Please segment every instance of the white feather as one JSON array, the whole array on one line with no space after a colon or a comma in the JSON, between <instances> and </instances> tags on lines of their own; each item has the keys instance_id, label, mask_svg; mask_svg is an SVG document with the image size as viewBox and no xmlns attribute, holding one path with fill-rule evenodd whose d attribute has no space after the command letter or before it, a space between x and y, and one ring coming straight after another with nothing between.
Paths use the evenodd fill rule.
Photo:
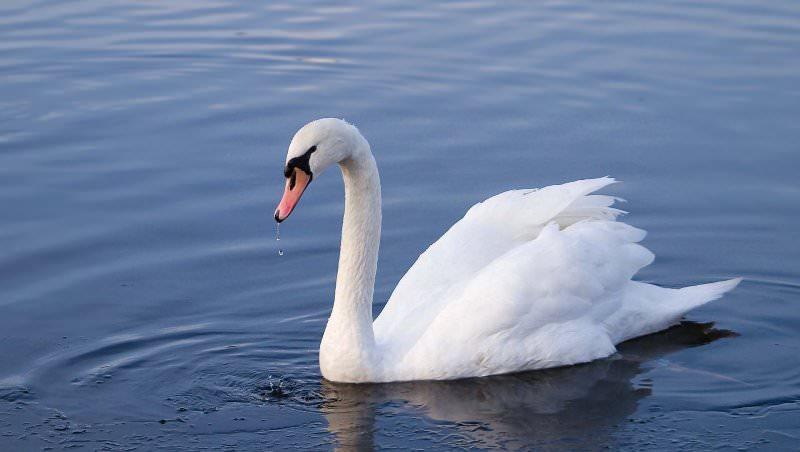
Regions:
<instances>
[{"instance_id":1,"label":"white feather","mask_svg":"<svg viewBox=\"0 0 800 452\"><path fill-rule=\"evenodd\" d=\"M666 328L679 320L687 311L717 298L737 285L738 279L679 289L668 289L632 280L636 273L653 261L654 254L639 244L646 232L616 220L624 212L613 207L616 198L593 193L616 181L608 177L578 181L537 189L507 191L475 205L419 258L398 284L379 317L370 325L370 312L380 229L380 185L376 166L368 144L353 126L324 119L325 137L342 135L336 142L352 143L352 150L340 161L345 179L346 202L339 273L333 310L319 351L322 374L332 381L373 382L473 377L576 364L612 355L618 342ZM304 128L304 136L293 140L293 148L306 149L315 138L313 122ZM325 161L325 148L319 147L320 161Z\"/></svg>"}]
</instances>

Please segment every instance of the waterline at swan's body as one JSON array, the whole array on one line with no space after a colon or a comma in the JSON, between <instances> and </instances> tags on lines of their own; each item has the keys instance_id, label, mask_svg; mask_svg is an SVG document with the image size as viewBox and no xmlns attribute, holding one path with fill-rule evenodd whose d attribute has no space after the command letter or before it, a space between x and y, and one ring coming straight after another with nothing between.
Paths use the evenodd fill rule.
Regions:
<instances>
[{"instance_id":1,"label":"waterline at swan's body","mask_svg":"<svg viewBox=\"0 0 800 452\"><path fill-rule=\"evenodd\" d=\"M680 289L668 289L631 280L638 270L652 262L653 255L638 243L646 233L616 220L621 211L612 207L614 197L592 194L615 181L610 178L589 179L532 190L511 190L477 204L421 255L402 279L374 324L371 311L381 227L381 192L377 165L366 140L353 126L335 118L311 122L294 135L287 158L287 189L274 217L281 222L292 212L308 184L328 167L337 162L343 173L346 197L339 264L333 308L320 347L320 368L325 379L343 382L376 382L473 377L582 363L614 354L618 342L660 330L677 322L686 311L717 298L737 285L738 279Z\"/></svg>"}]
</instances>

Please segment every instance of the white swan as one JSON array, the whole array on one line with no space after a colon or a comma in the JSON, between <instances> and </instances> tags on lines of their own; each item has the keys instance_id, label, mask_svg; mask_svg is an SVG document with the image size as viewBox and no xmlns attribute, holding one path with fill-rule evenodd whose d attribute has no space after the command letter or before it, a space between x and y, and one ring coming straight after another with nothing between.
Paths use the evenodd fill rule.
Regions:
<instances>
[{"instance_id":1,"label":"white swan","mask_svg":"<svg viewBox=\"0 0 800 452\"><path fill-rule=\"evenodd\" d=\"M658 331L676 323L687 311L719 297L739 284L736 279L673 290L631 280L638 270L652 262L654 255L638 243L646 232L614 220L622 212L612 207L614 197L591 194L615 181L611 178L588 179L534 190L511 190L477 204L420 256L398 285L381 313L373 324L371 311L381 226L381 191L377 167L368 143L355 127L341 120L328 118L311 122L297 132L289 147L284 174L287 179L284 195L274 214L279 223L290 215L310 181L334 163L339 164L344 177L345 206L335 300L319 350L321 374L328 380L338 382L380 382L473 377L576 364L615 354L615 343Z\"/></svg>"}]
</instances>

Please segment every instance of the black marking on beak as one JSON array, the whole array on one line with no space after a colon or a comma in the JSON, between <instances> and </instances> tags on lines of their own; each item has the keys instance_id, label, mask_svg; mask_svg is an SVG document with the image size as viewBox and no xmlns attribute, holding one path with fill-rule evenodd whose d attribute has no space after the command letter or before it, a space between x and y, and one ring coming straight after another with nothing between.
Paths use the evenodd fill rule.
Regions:
<instances>
[{"instance_id":1,"label":"black marking on beak","mask_svg":"<svg viewBox=\"0 0 800 452\"><path fill-rule=\"evenodd\" d=\"M279 211L277 208L274 214L274 218L277 223L280 223L285 219L281 219L279 216Z\"/></svg>"},{"instance_id":2,"label":"black marking on beak","mask_svg":"<svg viewBox=\"0 0 800 452\"><path fill-rule=\"evenodd\" d=\"M317 146L315 145L309 148L303 155L293 158L288 161L284 170L284 174L286 178L293 178L293 173L294 168L302 170L313 179L313 174L310 168L310 160L311 154L317 150ZM293 188L294 184L294 178L292 180L290 188Z\"/></svg>"}]
</instances>

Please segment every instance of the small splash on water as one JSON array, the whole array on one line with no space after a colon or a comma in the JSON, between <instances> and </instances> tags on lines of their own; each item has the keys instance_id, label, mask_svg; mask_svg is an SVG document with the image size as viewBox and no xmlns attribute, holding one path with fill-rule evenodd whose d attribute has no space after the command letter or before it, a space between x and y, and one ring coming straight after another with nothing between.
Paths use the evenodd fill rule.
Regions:
<instances>
[{"instance_id":1,"label":"small splash on water","mask_svg":"<svg viewBox=\"0 0 800 452\"><path fill-rule=\"evenodd\" d=\"M281 378L274 379L271 374L268 378L267 383L263 388L261 394L264 399L272 398L273 399L281 399L289 397L292 392L293 392L294 386L287 381Z\"/></svg>"},{"instance_id":2,"label":"small splash on water","mask_svg":"<svg viewBox=\"0 0 800 452\"><path fill-rule=\"evenodd\" d=\"M280 240L280 223L277 223L276 221L276 242L279 242ZM278 255L283 257L284 253L283 249L279 246L278 251Z\"/></svg>"},{"instance_id":3,"label":"small splash on water","mask_svg":"<svg viewBox=\"0 0 800 452\"><path fill-rule=\"evenodd\" d=\"M322 393L318 385L309 381L295 379L283 376L277 376L269 375L266 381L258 386L257 390L257 394L260 400L264 402L280 403L281 404L286 403L304 406L318 406L327 400Z\"/></svg>"}]
</instances>

